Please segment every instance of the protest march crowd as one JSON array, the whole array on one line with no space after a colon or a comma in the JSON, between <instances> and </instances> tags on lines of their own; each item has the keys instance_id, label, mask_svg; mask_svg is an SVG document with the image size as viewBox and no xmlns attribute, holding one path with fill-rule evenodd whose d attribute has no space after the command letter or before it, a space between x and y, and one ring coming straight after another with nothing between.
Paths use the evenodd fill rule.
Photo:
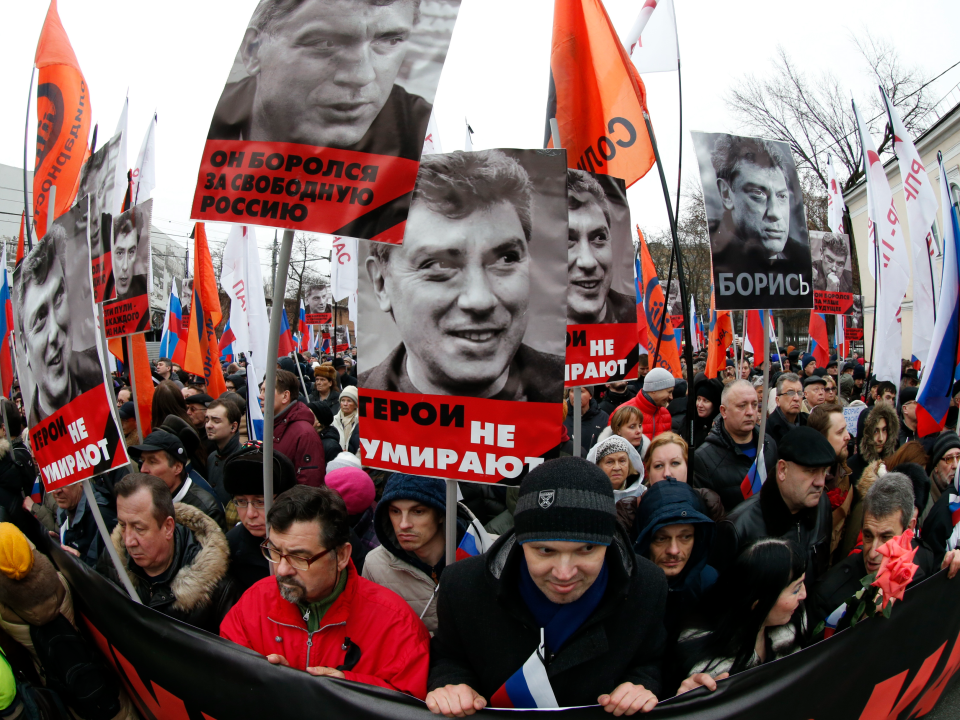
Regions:
<instances>
[{"instance_id":1,"label":"protest march crowd","mask_svg":"<svg viewBox=\"0 0 960 720\"><path fill-rule=\"evenodd\" d=\"M245 403L265 400L247 395L245 360L224 365L228 391L212 399L200 378L161 357L154 366L153 430L139 443L127 378L114 372L115 393L133 464L93 478L95 498L137 596L151 609L261 653L271 663L396 690L424 700L434 713L464 717L484 707L535 707L538 687L531 649L560 706L599 704L616 716L649 711L661 700L796 652L855 622L845 603L885 564L886 542L900 536L914 550L915 573L867 593L902 597L902 588L947 567L951 578L960 568L951 507L960 448L956 425L960 386L956 388L945 431L917 437L915 370L905 366L901 385L872 382L864 359L833 357L821 368L812 356L790 349L774 360L770 409L762 451L758 448L760 411L755 367L731 360L715 379L705 376L701 356L683 380L641 362L639 378L569 392L556 454L512 487L461 483L457 517L458 563L446 567L446 492L444 480L364 468L358 456L357 379L355 358L293 354L278 361L275 410L274 503L264 515L262 443L247 441ZM0 644L18 675L41 677L80 718L136 717L136 710L75 629L71 593L48 559L27 539L36 520L84 563L122 587L79 483L31 498L37 473L16 386L13 401L1 401L10 435L0 442L0 486L5 521L0 527ZM696 464L688 466L688 445L681 436L688 391L696 395ZM581 413L586 460L572 455L572 413ZM744 480L760 452L767 479L754 494ZM861 409L850 426L843 408Z\"/></svg>"}]
</instances>

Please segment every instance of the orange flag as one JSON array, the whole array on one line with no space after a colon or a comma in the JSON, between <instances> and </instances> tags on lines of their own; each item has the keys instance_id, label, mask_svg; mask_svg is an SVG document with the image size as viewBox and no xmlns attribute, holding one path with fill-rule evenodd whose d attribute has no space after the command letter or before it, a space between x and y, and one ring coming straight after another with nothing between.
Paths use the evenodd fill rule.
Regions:
<instances>
[{"instance_id":1,"label":"orange flag","mask_svg":"<svg viewBox=\"0 0 960 720\"><path fill-rule=\"evenodd\" d=\"M726 368L726 357L727 349L732 344L733 336L732 321L730 311L716 311L714 293L711 284L711 300L709 334L707 343L708 355L705 371L707 378L714 378Z\"/></svg>"},{"instance_id":2,"label":"orange flag","mask_svg":"<svg viewBox=\"0 0 960 720\"><path fill-rule=\"evenodd\" d=\"M568 167L624 178L627 188L646 174L656 161L644 119L646 108L645 87L636 69L622 45L600 0L556 0L553 33L545 147L553 147L549 120L556 117L562 147L567 149Z\"/></svg>"},{"instance_id":3,"label":"orange flag","mask_svg":"<svg viewBox=\"0 0 960 720\"><path fill-rule=\"evenodd\" d=\"M647 350L652 367L660 367L669 371L676 378L682 378L682 372L679 353L675 338L675 332L669 317L664 318L666 307L665 297L657 276L656 270L643 235L638 228L638 232L641 266L641 275L639 285L646 324ZM658 335L662 321L664 324L658 351Z\"/></svg>"},{"instance_id":4,"label":"orange flag","mask_svg":"<svg viewBox=\"0 0 960 720\"><path fill-rule=\"evenodd\" d=\"M58 15L56 0L51 1L41 33L35 57L35 66L40 70L37 97L38 128L33 191L34 201L34 223L38 237L42 237L46 230L49 210L47 206L51 187L57 186L55 216L58 217L73 205L79 181L80 170L88 152L88 139L91 123L91 108L89 90L71 45Z\"/></svg>"},{"instance_id":5,"label":"orange flag","mask_svg":"<svg viewBox=\"0 0 960 720\"><path fill-rule=\"evenodd\" d=\"M25 210L21 217L21 221L15 258L15 267L20 264L24 257L25 220Z\"/></svg>"},{"instance_id":6,"label":"orange flag","mask_svg":"<svg viewBox=\"0 0 960 720\"><path fill-rule=\"evenodd\" d=\"M146 344L145 335L141 333L130 336L133 351L131 360L133 368L133 376L131 380L135 388L142 429L145 438L150 433L152 425L152 404L154 392L154 385L151 372L151 367Z\"/></svg>"},{"instance_id":7,"label":"orange flag","mask_svg":"<svg viewBox=\"0 0 960 720\"><path fill-rule=\"evenodd\" d=\"M193 292L185 357L182 367L185 371L205 377L208 395L218 398L226 389L219 358L220 354L215 328L220 322L222 318L216 280L203 223L197 223L195 228L194 276Z\"/></svg>"}]
</instances>

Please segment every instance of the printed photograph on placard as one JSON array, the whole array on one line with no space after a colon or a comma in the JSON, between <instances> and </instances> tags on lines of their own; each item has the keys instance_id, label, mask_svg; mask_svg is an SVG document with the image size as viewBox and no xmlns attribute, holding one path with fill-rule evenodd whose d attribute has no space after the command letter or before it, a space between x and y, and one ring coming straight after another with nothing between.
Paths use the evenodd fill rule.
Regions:
<instances>
[{"instance_id":1,"label":"printed photograph on placard","mask_svg":"<svg viewBox=\"0 0 960 720\"><path fill-rule=\"evenodd\" d=\"M460 0L260 0L254 7L208 130L191 217L202 220L250 223L400 243L439 79L460 8ZM237 12L249 12L249 3L234 3ZM284 188L280 197L274 188Z\"/></svg>"},{"instance_id":2,"label":"printed photograph on placard","mask_svg":"<svg viewBox=\"0 0 960 720\"><path fill-rule=\"evenodd\" d=\"M852 303L850 311L845 316L845 340L850 341L860 341L864 339L863 295L853 295Z\"/></svg>"},{"instance_id":3,"label":"printed photograph on placard","mask_svg":"<svg viewBox=\"0 0 960 720\"><path fill-rule=\"evenodd\" d=\"M78 198L89 197L89 218L85 215L82 222L89 223L91 264L95 302L99 303L114 298L115 294L111 276L111 259L110 255L113 205L115 196L117 168L121 137L117 135L93 153L83 166L77 193Z\"/></svg>"},{"instance_id":4,"label":"printed photograph on placard","mask_svg":"<svg viewBox=\"0 0 960 720\"><path fill-rule=\"evenodd\" d=\"M307 325L322 325L332 322L332 291L329 283L318 281L306 287L304 300L305 308L305 321Z\"/></svg>"},{"instance_id":5,"label":"printed photograph on placard","mask_svg":"<svg viewBox=\"0 0 960 720\"><path fill-rule=\"evenodd\" d=\"M853 300L853 275L849 236L840 233L809 231L811 247L815 311L833 314L845 314L850 311Z\"/></svg>"},{"instance_id":6,"label":"printed photograph on placard","mask_svg":"<svg viewBox=\"0 0 960 720\"><path fill-rule=\"evenodd\" d=\"M31 446L47 491L111 470L128 462L107 392L105 371L97 337L96 316L90 272L90 245L87 221L88 199L85 195L75 206L55 221L44 236L35 242L13 273L13 309L17 340L15 348L26 417L30 428Z\"/></svg>"},{"instance_id":7,"label":"printed photograph on placard","mask_svg":"<svg viewBox=\"0 0 960 720\"><path fill-rule=\"evenodd\" d=\"M711 248L716 310L779 309L809 309L813 307L812 259L800 184L795 164L787 144L777 141L719 133L692 132L692 138L700 170Z\"/></svg>"},{"instance_id":8,"label":"printed photograph on placard","mask_svg":"<svg viewBox=\"0 0 960 720\"><path fill-rule=\"evenodd\" d=\"M144 332L150 329L150 303L148 283L151 259L150 232L152 212L152 199L129 209L114 219L113 238L111 252L113 281L117 300L105 302L103 307L106 336L110 338Z\"/></svg>"}]
</instances>

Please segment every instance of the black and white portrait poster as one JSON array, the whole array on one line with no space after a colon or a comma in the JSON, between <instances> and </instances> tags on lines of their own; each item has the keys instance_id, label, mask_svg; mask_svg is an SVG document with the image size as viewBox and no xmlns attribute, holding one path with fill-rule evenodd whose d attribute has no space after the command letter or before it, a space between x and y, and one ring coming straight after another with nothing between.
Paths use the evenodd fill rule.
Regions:
<instances>
[{"instance_id":1,"label":"black and white portrait poster","mask_svg":"<svg viewBox=\"0 0 960 720\"><path fill-rule=\"evenodd\" d=\"M811 247L815 311L832 314L845 314L850 311L853 301L853 270L849 236L840 233L809 231Z\"/></svg>"},{"instance_id":2,"label":"black and white portrait poster","mask_svg":"<svg viewBox=\"0 0 960 720\"><path fill-rule=\"evenodd\" d=\"M692 137L699 164L712 253L713 279L717 310L780 309L811 309L813 305L811 253L799 180L790 149L785 143L722 133L692 132Z\"/></svg>"},{"instance_id":3,"label":"black and white portrait poster","mask_svg":"<svg viewBox=\"0 0 960 720\"><path fill-rule=\"evenodd\" d=\"M624 181L607 175L595 175L578 169L567 169L568 238L567 247L568 281L567 300L567 332L565 386L594 385L637 376L638 340L636 321L636 300L633 275L634 247L631 239L630 218Z\"/></svg>"},{"instance_id":4,"label":"black and white portrait poster","mask_svg":"<svg viewBox=\"0 0 960 720\"><path fill-rule=\"evenodd\" d=\"M335 353L344 353L350 350L350 335L348 326L344 325L336 326L336 332Z\"/></svg>"},{"instance_id":5,"label":"black and white portrait poster","mask_svg":"<svg viewBox=\"0 0 960 720\"><path fill-rule=\"evenodd\" d=\"M90 273L90 251L87 218L88 199L85 195L73 208L56 220L43 237L37 241L13 273L13 301L14 321L17 334L16 360L30 433L30 442L47 492L128 464L126 452L113 414L106 384L106 375L98 344L95 308Z\"/></svg>"},{"instance_id":6,"label":"black and white portrait poster","mask_svg":"<svg viewBox=\"0 0 960 720\"><path fill-rule=\"evenodd\" d=\"M330 284L324 280L317 278L306 287L304 300L305 306L305 321L307 325L323 325L331 323L332 317L332 290Z\"/></svg>"},{"instance_id":7,"label":"black and white portrait poster","mask_svg":"<svg viewBox=\"0 0 960 720\"><path fill-rule=\"evenodd\" d=\"M362 458L364 465L444 478L484 482L516 479L557 445L562 406L567 296L567 254L562 240L567 234L566 157L561 150L489 150L431 155L423 159L407 223L409 230L403 246L361 243L358 346Z\"/></svg>"},{"instance_id":8,"label":"black and white portrait poster","mask_svg":"<svg viewBox=\"0 0 960 720\"><path fill-rule=\"evenodd\" d=\"M863 295L853 295L850 311L845 316L844 332L845 336L845 341L862 341L864 337Z\"/></svg>"},{"instance_id":9,"label":"black and white portrait poster","mask_svg":"<svg viewBox=\"0 0 960 720\"><path fill-rule=\"evenodd\" d=\"M89 197L89 219L85 216L82 222L89 223L91 267L95 302L99 303L115 298L115 293L111 276L110 235L112 228L112 218L115 202L117 175L117 165L122 135L118 134L94 153L90 157L83 166L77 193L78 198Z\"/></svg>"},{"instance_id":10,"label":"black and white portrait poster","mask_svg":"<svg viewBox=\"0 0 960 720\"><path fill-rule=\"evenodd\" d=\"M103 307L106 337L110 338L145 332L150 329L150 311L149 280L151 276L151 254L150 233L152 213L152 199L127 210L113 220L114 229L111 250L112 276L116 299L105 303Z\"/></svg>"},{"instance_id":11,"label":"black and white portrait poster","mask_svg":"<svg viewBox=\"0 0 960 720\"><path fill-rule=\"evenodd\" d=\"M339 235L398 244L403 240L405 223L436 90L460 6L460 0L306 0L302 2L259 0L254 7L243 1L228 6L237 12L252 12L232 68L214 113L200 166L191 217L199 220L253 224Z\"/></svg>"}]
</instances>

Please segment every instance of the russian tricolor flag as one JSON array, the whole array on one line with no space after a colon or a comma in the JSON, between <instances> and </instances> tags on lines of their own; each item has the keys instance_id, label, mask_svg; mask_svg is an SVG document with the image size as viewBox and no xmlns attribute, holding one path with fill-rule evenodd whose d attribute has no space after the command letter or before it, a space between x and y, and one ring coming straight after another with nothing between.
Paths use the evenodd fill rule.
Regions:
<instances>
[{"instance_id":1,"label":"russian tricolor flag","mask_svg":"<svg viewBox=\"0 0 960 720\"><path fill-rule=\"evenodd\" d=\"M960 378L960 307L960 221L956 207L952 205L946 172L940 158L941 204L944 219L942 280L935 324L928 358L920 358L925 368L917 399L918 436L923 437L943 430L951 402L953 383Z\"/></svg>"},{"instance_id":2,"label":"russian tricolor flag","mask_svg":"<svg viewBox=\"0 0 960 720\"><path fill-rule=\"evenodd\" d=\"M246 379L247 383L247 429L249 441L263 441L264 420L259 398L259 384L258 369L254 368L252 361L248 358Z\"/></svg>"},{"instance_id":3,"label":"russian tricolor flag","mask_svg":"<svg viewBox=\"0 0 960 720\"><path fill-rule=\"evenodd\" d=\"M165 316L159 351L160 357L173 359L182 334L182 306L176 288L174 280Z\"/></svg>"},{"instance_id":4,"label":"russian tricolor flag","mask_svg":"<svg viewBox=\"0 0 960 720\"><path fill-rule=\"evenodd\" d=\"M13 365L11 355L10 336L13 329L12 306L8 280L8 272L4 265L2 284L0 288L0 334L0 374L2 374L2 396L10 398L13 379Z\"/></svg>"},{"instance_id":5,"label":"russian tricolor flag","mask_svg":"<svg viewBox=\"0 0 960 720\"><path fill-rule=\"evenodd\" d=\"M234 351L233 344L236 339L230 325L229 319L219 341L218 348L220 352L220 358L221 362L232 362L234 358Z\"/></svg>"},{"instance_id":6,"label":"russian tricolor flag","mask_svg":"<svg viewBox=\"0 0 960 720\"><path fill-rule=\"evenodd\" d=\"M825 620L824 639L831 637L836 631L837 626L846 613L846 603L844 603L831 613Z\"/></svg>"},{"instance_id":7,"label":"russian tricolor flag","mask_svg":"<svg viewBox=\"0 0 960 720\"><path fill-rule=\"evenodd\" d=\"M809 333L811 340L811 347L810 352L814 356L817 366L825 368L830 359L829 342L826 323L826 318L825 314L811 311L809 326Z\"/></svg>"},{"instance_id":8,"label":"russian tricolor flag","mask_svg":"<svg viewBox=\"0 0 960 720\"><path fill-rule=\"evenodd\" d=\"M754 463L751 466L741 484L741 492L744 499L748 499L759 492L763 484L767 478L767 473L763 456L762 448L758 450Z\"/></svg>"},{"instance_id":9,"label":"russian tricolor flag","mask_svg":"<svg viewBox=\"0 0 960 720\"><path fill-rule=\"evenodd\" d=\"M488 549L492 543L490 537L476 519L472 520L456 550L456 561L480 555Z\"/></svg>"},{"instance_id":10,"label":"russian tricolor flag","mask_svg":"<svg viewBox=\"0 0 960 720\"><path fill-rule=\"evenodd\" d=\"M296 351L296 345L293 339L291 329L285 309L280 307L281 317L281 329L278 347L278 357L286 356Z\"/></svg>"},{"instance_id":11,"label":"russian tricolor flag","mask_svg":"<svg viewBox=\"0 0 960 720\"><path fill-rule=\"evenodd\" d=\"M543 661L544 645L544 632L541 628L541 643L520 669L513 674L490 698L490 706L496 708L528 709L559 708Z\"/></svg>"},{"instance_id":12,"label":"russian tricolor flag","mask_svg":"<svg viewBox=\"0 0 960 720\"><path fill-rule=\"evenodd\" d=\"M299 352L305 353L309 351L309 338L310 334L307 329L305 314L305 308L302 298L300 302L299 313L298 331L299 333Z\"/></svg>"}]
</instances>

